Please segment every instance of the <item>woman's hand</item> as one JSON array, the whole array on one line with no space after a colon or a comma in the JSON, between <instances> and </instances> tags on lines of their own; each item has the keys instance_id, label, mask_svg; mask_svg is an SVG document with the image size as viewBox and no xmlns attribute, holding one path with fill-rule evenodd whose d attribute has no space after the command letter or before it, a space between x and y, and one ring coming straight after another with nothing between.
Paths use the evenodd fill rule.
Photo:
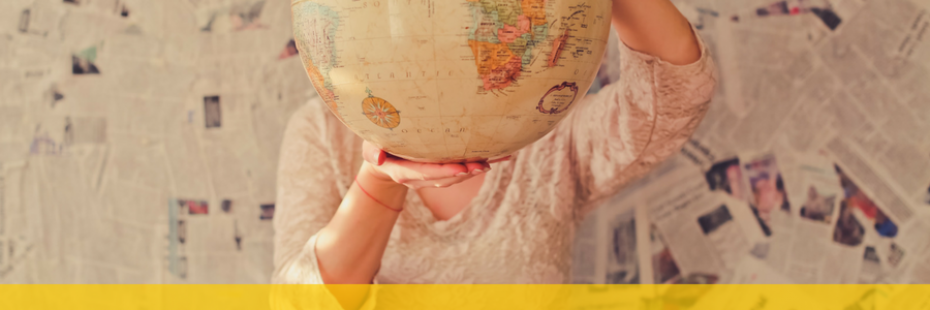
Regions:
<instances>
[{"instance_id":1,"label":"woman's hand","mask_svg":"<svg viewBox=\"0 0 930 310\"><path fill-rule=\"evenodd\" d=\"M448 187L459 183L486 172L491 169L488 161L479 162L442 164L424 163L415 162L392 156L365 140L362 151L365 162L362 168L362 173L369 173L380 180L403 185L413 189L432 187ZM506 157L492 162L506 160Z\"/></svg>"}]
</instances>

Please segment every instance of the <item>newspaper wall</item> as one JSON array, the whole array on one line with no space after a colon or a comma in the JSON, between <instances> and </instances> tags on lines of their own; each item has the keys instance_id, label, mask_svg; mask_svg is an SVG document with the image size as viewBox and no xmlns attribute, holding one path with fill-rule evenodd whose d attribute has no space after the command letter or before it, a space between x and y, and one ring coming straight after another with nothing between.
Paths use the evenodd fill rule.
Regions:
<instances>
[{"instance_id":1,"label":"newspaper wall","mask_svg":"<svg viewBox=\"0 0 930 310\"><path fill-rule=\"evenodd\" d=\"M578 231L573 279L580 283L930 283L930 137L930 33L930 1L801 0L683 0L674 2L709 42L721 71L721 82L710 112L693 138L675 158L601 207ZM617 269L638 277L617 276Z\"/></svg>"},{"instance_id":2,"label":"newspaper wall","mask_svg":"<svg viewBox=\"0 0 930 310\"><path fill-rule=\"evenodd\" d=\"M0 282L25 283L268 283L272 266L271 220L274 215L276 163L284 126L291 113L315 95L297 56L291 37L289 1L267 0L0 0L0 187Z\"/></svg>"},{"instance_id":3,"label":"newspaper wall","mask_svg":"<svg viewBox=\"0 0 930 310\"><path fill-rule=\"evenodd\" d=\"M5 0L0 2L0 283L265 283L271 272L271 223L274 213L274 174L281 135L289 114L315 95L297 58L290 34L289 0ZM705 122L683 152L597 210L579 229L572 271L576 283L886 283L930 282L927 211L930 207L930 89L929 2L921 0L791 0L691 0L675 2L711 46L721 71L720 87ZM618 65L605 62L594 91L616 79ZM616 49L604 59L615 62Z\"/></svg>"}]
</instances>

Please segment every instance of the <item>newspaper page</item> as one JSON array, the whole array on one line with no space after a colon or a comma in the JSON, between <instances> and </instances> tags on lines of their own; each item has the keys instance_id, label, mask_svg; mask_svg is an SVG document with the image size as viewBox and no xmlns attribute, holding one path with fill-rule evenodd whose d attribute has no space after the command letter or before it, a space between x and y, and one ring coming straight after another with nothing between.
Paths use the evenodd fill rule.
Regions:
<instances>
[{"instance_id":1,"label":"newspaper page","mask_svg":"<svg viewBox=\"0 0 930 310\"><path fill-rule=\"evenodd\" d=\"M267 283L271 273L271 220L274 216L276 164L284 127L292 112L316 95L293 48L288 3L276 1L97 1L12 1L0 3L0 92L0 166L4 166L0 242L0 254L0 282L33 283ZM178 201L196 202L183 213L167 206Z\"/></svg>"},{"instance_id":2,"label":"newspaper page","mask_svg":"<svg viewBox=\"0 0 930 310\"><path fill-rule=\"evenodd\" d=\"M639 283L650 284L652 279L642 274L651 268L652 264L643 258L650 251L649 244L650 227L644 202L644 194L661 190L660 186L665 183L656 180L674 180L685 174L693 174L697 172L681 157L674 157L656 167L652 174L629 185L621 192L604 203L589 214L576 230L573 249L572 282L590 284L628 284Z\"/></svg>"},{"instance_id":3,"label":"newspaper page","mask_svg":"<svg viewBox=\"0 0 930 310\"><path fill-rule=\"evenodd\" d=\"M729 207L716 198L721 197L710 194L703 180L698 179L694 181L680 184L668 194L654 197L647 200L647 204L650 210L649 216L661 233L663 240L668 243L669 250L682 274L687 275L702 275L717 281L726 270L727 265L736 263L737 258L750 251L750 244L739 225L735 221Z\"/></svg>"}]
</instances>

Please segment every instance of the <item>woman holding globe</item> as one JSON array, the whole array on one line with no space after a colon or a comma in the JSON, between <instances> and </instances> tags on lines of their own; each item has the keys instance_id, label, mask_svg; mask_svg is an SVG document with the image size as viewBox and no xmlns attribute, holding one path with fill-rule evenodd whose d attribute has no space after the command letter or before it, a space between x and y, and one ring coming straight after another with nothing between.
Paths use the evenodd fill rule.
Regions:
<instances>
[{"instance_id":1,"label":"woman holding globe","mask_svg":"<svg viewBox=\"0 0 930 310\"><path fill-rule=\"evenodd\" d=\"M570 273L571 244L577 226L588 212L680 148L704 116L716 84L716 69L703 43L689 23L668 0L612 0L611 23L621 39L621 80L579 101L565 119L541 139L498 160L440 164L417 162L390 155L355 134L326 109L327 104L317 101L301 109L291 118L283 141L279 172L277 209L275 217L274 283L567 283Z\"/></svg>"}]
</instances>

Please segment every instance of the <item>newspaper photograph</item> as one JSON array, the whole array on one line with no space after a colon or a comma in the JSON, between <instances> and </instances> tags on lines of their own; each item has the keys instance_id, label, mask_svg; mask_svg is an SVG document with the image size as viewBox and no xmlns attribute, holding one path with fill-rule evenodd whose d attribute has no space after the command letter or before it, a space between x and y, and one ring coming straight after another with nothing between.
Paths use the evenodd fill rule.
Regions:
<instances>
[{"instance_id":1,"label":"newspaper photograph","mask_svg":"<svg viewBox=\"0 0 930 310\"><path fill-rule=\"evenodd\" d=\"M273 219L274 214L275 210L275 204L263 204L259 206L261 211L260 216L260 220L269 220Z\"/></svg>"},{"instance_id":2,"label":"newspaper photograph","mask_svg":"<svg viewBox=\"0 0 930 310\"><path fill-rule=\"evenodd\" d=\"M677 264L672 256L668 246L658 229L655 225L650 225L650 238L651 258L653 270L653 275L654 283L659 284L670 284L680 282L682 278Z\"/></svg>"},{"instance_id":3,"label":"newspaper photograph","mask_svg":"<svg viewBox=\"0 0 930 310\"><path fill-rule=\"evenodd\" d=\"M204 106L204 110L205 124L206 128L217 128L221 127L222 123L221 105L220 100L220 96L206 96L203 98Z\"/></svg>"},{"instance_id":4,"label":"newspaper photograph","mask_svg":"<svg viewBox=\"0 0 930 310\"><path fill-rule=\"evenodd\" d=\"M187 234L187 223L185 219L179 219L176 224L177 234L177 242L183 245L185 242Z\"/></svg>"},{"instance_id":5,"label":"newspaper photograph","mask_svg":"<svg viewBox=\"0 0 930 310\"><path fill-rule=\"evenodd\" d=\"M197 200L186 200L180 199L176 201L183 211L190 215L205 215L209 213L209 205L207 201Z\"/></svg>"},{"instance_id":6,"label":"newspaper photograph","mask_svg":"<svg viewBox=\"0 0 930 310\"><path fill-rule=\"evenodd\" d=\"M748 191L742 174L742 170L740 165L739 158L735 158L715 163L704 175L712 191L717 190L723 191L737 199L747 199L747 195Z\"/></svg>"},{"instance_id":7,"label":"newspaper photograph","mask_svg":"<svg viewBox=\"0 0 930 310\"><path fill-rule=\"evenodd\" d=\"M265 5L265 0L240 1L230 5L225 2L214 2L198 7L196 12L197 22L201 32L226 33L224 32L241 31L255 29L259 29L267 27L261 20L262 11Z\"/></svg>"},{"instance_id":8,"label":"newspaper photograph","mask_svg":"<svg viewBox=\"0 0 930 310\"><path fill-rule=\"evenodd\" d=\"M862 224L856 217L854 208L852 207L844 201L841 205L837 223L834 231L833 238L835 242L849 246L857 246L861 244L865 237L865 230Z\"/></svg>"},{"instance_id":9,"label":"newspaper photograph","mask_svg":"<svg viewBox=\"0 0 930 310\"><path fill-rule=\"evenodd\" d=\"M636 221L633 210L616 216L608 222L608 226L610 234L609 240L607 266L605 284L633 284L640 283L640 276L637 249L636 226Z\"/></svg>"},{"instance_id":10,"label":"newspaper photograph","mask_svg":"<svg viewBox=\"0 0 930 310\"><path fill-rule=\"evenodd\" d=\"M863 260L859 274L859 279L858 283L863 284L879 282L882 275L882 270L881 261L874 246L866 246L863 256Z\"/></svg>"},{"instance_id":11,"label":"newspaper photograph","mask_svg":"<svg viewBox=\"0 0 930 310\"><path fill-rule=\"evenodd\" d=\"M828 196L824 193L820 192L814 187L808 187L808 193L806 201L801 206L800 213L802 217L815 221L819 221L825 223L831 223L833 218L837 195L832 195Z\"/></svg>"},{"instance_id":12,"label":"newspaper photograph","mask_svg":"<svg viewBox=\"0 0 930 310\"><path fill-rule=\"evenodd\" d=\"M221 210L225 213L231 213L233 210L233 206L232 201L228 199L224 199L221 203Z\"/></svg>"},{"instance_id":13,"label":"newspaper photograph","mask_svg":"<svg viewBox=\"0 0 930 310\"><path fill-rule=\"evenodd\" d=\"M737 264L750 249L748 242L738 224L735 223L727 205L722 204L711 211L698 217L698 222L704 235L710 240L723 262L724 267L729 268L734 268Z\"/></svg>"},{"instance_id":14,"label":"newspaper photograph","mask_svg":"<svg viewBox=\"0 0 930 310\"><path fill-rule=\"evenodd\" d=\"M841 204L846 206L847 213L854 216L856 221L862 220L863 224L867 225L877 233L880 237L892 238L896 236L898 232L898 226L864 193L860 191L858 187L843 171L839 166L836 166L836 170L843 188L844 196Z\"/></svg>"},{"instance_id":15,"label":"newspaper photograph","mask_svg":"<svg viewBox=\"0 0 930 310\"><path fill-rule=\"evenodd\" d=\"M800 218L827 225L831 225L836 217L839 202L844 194L844 188L840 186L839 180L833 164L825 156L805 156L797 159L794 170L797 177L791 182L799 184L797 188L799 192L793 197L801 197L799 212Z\"/></svg>"},{"instance_id":16,"label":"newspaper photograph","mask_svg":"<svg viewBox=\"0 0 930 310\"><path fill-rule=\"evenodd\" d=\"M295 41L291 38L286 44L284 49L281 52L278 57L279 60L282 59L290 58L291 57L299 54Z\"/></svg>"},{"instance_id":17,"label":"newspaper photograph","mask_svg":"<svg viewBox=\"0 0 930 310\"><path fill-rule=\"evenodd\" d=\"M791 213L790 205L780 171L774 155L768 154L753 159L743 164L744 171L748 180L751 194L749 195L750 205L753 210L754 214L758 219L764 231L771 231L773 214L771 213L778 212Z\"/></svg>"},{"instance_id":18,"label":"newspaper photograph","mask_svg":"<svg viewBox=\"0 0 930 310\"><path fill-rule=\"evenodd\" d=\"M72 73L76 75L93 74L100 74L100 72L96 65L91 61L93 60L86 57L87 56L72 55Z\"/></svg>"},{"instance_id":19,"label":"newspaper photograph","mask_svg":"<svg viewBox=\"0 0 930 310\"><path fill-rule=\"evenodd\" d=\"M750 235L743 227L755 227L754 219L746 212L745 216L732 212L729 206L729 196L722 193L710 192L704 180L694 179L679 185L678 190L671 193L656 196L649 199L650 216L666 241L680 271L687 276L693 274L715 275L719 278L723 272L735 268L741 258L752 250Z\"/></svg>"}]
</instances>

